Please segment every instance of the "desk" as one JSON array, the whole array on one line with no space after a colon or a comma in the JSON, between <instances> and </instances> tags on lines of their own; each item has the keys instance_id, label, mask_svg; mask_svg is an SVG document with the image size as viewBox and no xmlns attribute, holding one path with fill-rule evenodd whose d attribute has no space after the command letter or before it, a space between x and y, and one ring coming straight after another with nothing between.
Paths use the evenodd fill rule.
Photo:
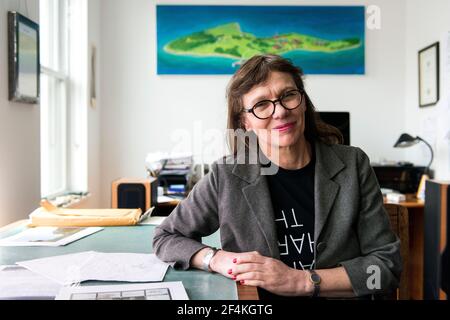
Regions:
<instances>
[{"instance_id":1,"label":"desk","mask_svg":"<svg viewBox=\"0 0 450 320\"><path fill-rule=\"evenodd\" d=\"M410 260L409 279L409 286L411 294L410 299L417 300L423 300L423 274L424 252L424 200L418 200L414 195L406 194L406 200L398 203L396 203L403 206L408 209L409 235Z\"/></svg>"},{"instance_id":2,"label":"desk","mask_svg":"<svg viewBox=\"0 0 450 320\"><path fill-rule=\"evenodd\" d=\"M120 227L107 227L103 230L99 232L62 247L0 247L0 265L14 264L19 261L92 250L102 252L152 253L152 239L155 226L143 225L144 226ZM191 300L235 300L258 299L256 288L238 285L233 281L218 274L209 273L199 270L178 271L172 268L169 268L163 281L182 281L188 295ZM24 223L14 223L8 227L0 228L0 239L16 233L25 228ZM219 247L220 241L217 233L203 239L204 243L214 246ZM91 285L96 284L110 284L118 282L99 282L89 281L83 284Z\"/></svg>"}]
</instances>

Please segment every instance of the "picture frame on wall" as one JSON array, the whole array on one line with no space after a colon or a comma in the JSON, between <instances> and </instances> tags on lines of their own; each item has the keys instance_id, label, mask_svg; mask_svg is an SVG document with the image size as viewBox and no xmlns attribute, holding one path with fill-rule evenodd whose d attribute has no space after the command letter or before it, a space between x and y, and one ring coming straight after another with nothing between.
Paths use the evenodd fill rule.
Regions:
<instances>
[{"instance_id":1,"label":"picture frame on wall","mask_svg":"<svg viewBox=\"0 0 450 320\"><path fill-rule=\"evenodd\" d=\"M365 6L357 5L350 6L256 5L163 5L156 5L157 37L157 75L198 75L234 74L243 63L255 55L266 54L277 54L289 59L303 70L304 74L365 75Z\"/></svg>"},{"instance_id":2,"label":"picture frame on wall","mask_svg":"<svg viewBox=\"0 0 450 320\"><path fill-rule=\"evenodd\" d=\"M97 92L96 76L97 72L97 50L96 46L93 45L91 48L91 52L90 79L90 105L92 108L96 108Z\"/></svg>"},{"instance_id":3,"label":"picture frame on wall","mask_svg":"<svg viewBox=\"0 0 450 320\"><path fill-rule=\"evenodd\" d=\"M439 100L439 42L436 42L427 47L420 50L418 54L419 80L419 107L425 107L435 105Z\"/></svg>"},{"instance_id":4,"label":"picture frame on wall","mask_svg":"<svg viewBox=\"0 0 450 320\"><path fill-rule=\"evenodd\" d=\"M39 25L33 21L17 12L11 11L8 14L8 46L9 88L9 100L17 102L33 104L39 103L40 91L40 68L39 45Z\"/></svg>"}]
</instances>

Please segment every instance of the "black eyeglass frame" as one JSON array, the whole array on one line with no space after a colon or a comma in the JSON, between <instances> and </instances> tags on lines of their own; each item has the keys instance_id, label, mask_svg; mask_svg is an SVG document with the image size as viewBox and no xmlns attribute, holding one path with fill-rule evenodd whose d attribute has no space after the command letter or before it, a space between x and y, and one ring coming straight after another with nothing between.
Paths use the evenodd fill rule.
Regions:
<instances>
[{"instance_id":1,"label":"black eyeglass frame","mask_svg":"<svg viewBox=\"0 0 450 320\"><path fill-rule=\"evenodd\" d=\"M252 107L248 109L244 108L243 111L244 112L248 113L252 113L255 117L261 120L265 120L271 117L272 117L275 112L276 108L276 104L278 101L280 105L287 110L293 110L297 108L302 104L303 100L304 91L299 89L293 89L287 91L281 95L278 99L274 100L267 99L259 101ZM255 112L256 105L260 104L262 102L271 102L273 105L273 109L272 113L268 116L264 118L258 117ZM282 101L286 96L288 94L293 92L295 91L299 93L300 93L300 102L297 106L293 108L289 108L284 105L283 105Z\"/></svg>"}]
</instances>

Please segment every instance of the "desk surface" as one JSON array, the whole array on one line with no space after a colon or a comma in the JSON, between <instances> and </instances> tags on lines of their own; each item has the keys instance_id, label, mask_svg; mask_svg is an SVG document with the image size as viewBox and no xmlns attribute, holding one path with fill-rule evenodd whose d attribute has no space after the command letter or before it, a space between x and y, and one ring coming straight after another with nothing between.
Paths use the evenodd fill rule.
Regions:
<instances>
[{"instance_id":1,"label":"desk surface","mask_svg":"<svg viewBox=\"0 0 450 320\"><path fill-rule=\"evenodd\" d=\"M406 198L405 201L395 202L390 202L386 201L386 199L384 196L384 202L387 203L392 203L401 205L408 208L424 208L424 201L422 200L417 199L414 194L405 194Z\"/></svg>"},{"instance_id":2,"label":"desk surface","mask_svg":"<svg viewBox=\"0 0 450 320\"><path fill-rule=\"evenodd\" d=\"M0 265L4 265L13 264L19 261L92 250L102 252L110 252L153 253L152 242L153 232L155 226L146 225L144 226L122 227L108 227L99 232L62 247L0 247ZM169 268L163 281L182 281L188 295L191 300L234 300L238 299L238 289L239 291L239 298L244 299L253 297L254 290L240 286L236 286L235 282L218 274L213 274L198 270L179 271L172 268ZM10 228L2 228L0 231L0 239L18 232L25 227L22 225L15 225ZM220 242L219 240L218 233L216 233L204 239L204 243L217 247ZM99 284L99 282L89 281L83 284L90 285ZM108 284L108 282L101 282L103 284Z\"/></svg>"}]
</instances>

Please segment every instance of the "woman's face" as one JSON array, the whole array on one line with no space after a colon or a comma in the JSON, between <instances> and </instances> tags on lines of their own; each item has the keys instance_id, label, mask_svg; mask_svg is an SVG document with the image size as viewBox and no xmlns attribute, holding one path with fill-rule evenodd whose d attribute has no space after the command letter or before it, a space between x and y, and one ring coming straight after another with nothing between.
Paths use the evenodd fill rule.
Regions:
<instances>
[{"instance_id":1,"label":"woman's face","mask_svg":"<svg viewBox=\"0 0 450 320\"><path fill-rule=\"evenodd\" d=\"M253 130L256 134L260 142L272 147L287 147L295 145L303 135L305 126L304 118L306 107L304 94L302 92L301 97L302 97L300 106L292 110L287 110L277 101L274 114L270 117L263 120L258 118L252 113L244 113L244 124L247 131ZM277 72L271 72L266 82L256 86L243 96L243 104L245 109L249 109L262 100L274 100L278 99L287 92L298 89L291 75L287 73Z\"/></svg>"}]
</instances>

